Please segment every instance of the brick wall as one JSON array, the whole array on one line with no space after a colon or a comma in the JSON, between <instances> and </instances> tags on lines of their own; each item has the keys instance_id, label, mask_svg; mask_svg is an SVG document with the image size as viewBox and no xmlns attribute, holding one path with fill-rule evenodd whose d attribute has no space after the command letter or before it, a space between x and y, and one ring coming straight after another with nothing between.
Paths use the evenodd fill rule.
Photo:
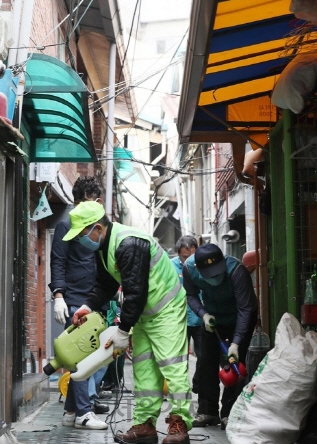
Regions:
<instances>
[{"instance_id":1,"label":"brick wall","mask_svg":"<svg viewBox=\"0 0 317 444\"><path fill-rule=\"evenodd\" d=\"M36 222L30 221L28 241L28 263L26 275L26 296L25 311L27 347L33 352L37 362L41 363L41 359L46 357L45 337L46 313L46 292L48 283L46 277L45 259L47 255L45 241L46 219ZM41 0L35 0L31 27L30 48L35 52L41 52L47 55L58 58L71 66L69 53L66 49L62 55L63 46L57 44L66 39L67 20L57 29L58 24L67 16L68 12L63 1ZM101 179L104 175L100 169L99 164L95 167L93 163L61 163L60 171L72 186L79 176L88 175L98 175ZM101 155L106 123L96 113L91 115L92 121L93 139L97 149L97 155ZM40 193L33 189L30 193L30 211L31 217L39 201ZM75 34L72 34L70 42L70 48L74 58L75 67L77 67ZM35 49L35 46L43 45L41 49ZM7 4L13 3L3 1L2 5ZM49 33L56 28L55 32ZM40 357L40 348L42 356Z\"/></svg>"},{"instance_id":2,"label":"brick wall","mask_svg":"<svg viewBox=\"0 0 317 444\"><path fill-rule=\"evenodd\" d=\"M26 272L26 283L27 289L25 303L26 345L27 349L31 350L38 364L46 355L46 342L45 344L46 330L45 328L46 324L46 283L45 267L46 265L45 260L46 256L45 245L45 218L40 221L29 221L27 254L28 264ZM41 192L36 195L34 194L30 196L30 217L32 217L39 200Z\"/></svg>"},{"instance_id":3,"label":"brick wall","mask_svg":"<svg viewBox=\"0 0 317 444\"><path fill-rule=\"evenodd\" d=\"M34 4L30 42L30 46L44 45L46 47L42 50L38 50L34 49L34 52L43 52L47 55L59 58L59 53L61 50L61 46L57 44L66 39L65 38L67 26L67 19L61 26L57 27L60 22L67 16L68 12L63 1L41 0L35 0ZM76 49L75 38L74 33L70 39L70 47L76 59ZM69 59L66 54L65 62L68 63ZM51 33L51 31L56 28L56 30Z\"/></svg>"},{"instance_id":4,"label":"brick wall","mask_svg":"<svg viewBox=\"0 0 317 444\"><path fill-rule=\"evenodd\" d=\"M0 11L8 11L10 12L14 6L14 0L2 0L0 7Z\"/></svg>"},{"instance_id":5,"label":"brick wall","mask_svg":"<svg viewBox=\"0 0 317 444\"><path fill-rule=\"evenodd\" d=\"M30 221L29 226L27 255L28 263L26 274L26 298L25 303L26 347L32 351L39 366L39 371L41 371L41 360L46 357L46 293L48 283L46 277L46 264L45 260L47 255L45 238L46 230L46 218L36 222ZM47 55L63 60L63 54L60 58L64 46L57 45L65 36L67 21L59 28L49 35L52 29L56 28L59 22L68 14L63 1L41 0L35 0L34 5L31 29L30 46L34 52L41 52ZM77 165L73 163L63 164L61 166L61 171L72 186L78 176ZM30 215L32 216L36 207L38 204L41 192L32 189L30 192ZM70 49L76 57L76 48L74 34L70 42ZM35 49L34 46L43 45L44 47L42 51ZM64 59L68 64L68 57L66 51ZM45 184L40 184L43 190Z\"/></svg>"}]
</instances>

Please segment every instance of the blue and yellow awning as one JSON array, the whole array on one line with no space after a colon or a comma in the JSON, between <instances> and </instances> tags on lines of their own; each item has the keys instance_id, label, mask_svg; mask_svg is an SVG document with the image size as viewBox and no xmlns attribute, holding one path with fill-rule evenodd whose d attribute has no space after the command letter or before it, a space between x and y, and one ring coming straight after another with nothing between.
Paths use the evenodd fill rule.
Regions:
<instances>
[{"instance_id":1,"label":"blue and yellow awning","mask_svg":"<svg viewBox=\"0 0 317 444\"><path fill-rule=\"evenodd\" d=\"M270 95L282 71L296 52L305 51L305 46L316 40L317 32L305 36L295 35L302 23L289 12L290 0L205 0L193 3L188 48L186 57L184 82L181 98L178 125L181 142L214 142L221 141L221 136L235 129L247 133L265 132L275 125L278 117L276 109L270 100Z\"/></svg>"}]
</instances>

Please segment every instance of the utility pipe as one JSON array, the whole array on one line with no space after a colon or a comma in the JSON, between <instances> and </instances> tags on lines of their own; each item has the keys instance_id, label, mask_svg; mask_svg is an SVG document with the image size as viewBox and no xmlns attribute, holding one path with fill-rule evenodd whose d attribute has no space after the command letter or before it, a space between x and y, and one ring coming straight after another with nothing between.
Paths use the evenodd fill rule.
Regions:
<instances>
[{"instance_id":1,"label":"utility pipe","mask_svg":"<svg viewBox=\"0 0 317 444\"><path fill-rule=\"evenodd\" d=\"M160 223L163 218L163 216L160 216L156 219L158 219L156 223L153 227L153 229L151 235L153 236ZM157 210L162 207L163 203L164 205L168 199L167 198L164 198L155 206L155 210Z\"/></svg>"},{"instance_id":2,"label":"utility pipe","mask_svg":"<svg viewBox=\"0 0 317 444\"><path fill-rule=\"evenodd\" d=\"M280 199L274 197L279 195L280 180L279 182L281 164L278 150L281 149L282 144L283 118L277 122L277 123L273 130L270 133L270 167L271 193L272 197L271 202L272 211L271 215L272 235L272 245L271 260L269 264L270 307L270 335L274 339L276 327L280 319L280 311L279 311L281 303L278 291L279 270L284 268L284 257L282 258L279 252L280 238L280 227L281 219L284 219L280 212L281 210L279 205Z\"/></svg>"},{"instance_id":3,"label":"utility pipe","mask_svg":"<svg viewBox=\"0 0 317 444\"><path fill-rule=\"evenodd\" d=\"M203 175L203 212L202 216L203 220L203 231L205 234L206 230L207 206L207 184L206 175ZM206 160L204 150L204 145L201 145L201 151L203 167L203 171L207 170L206 169Z\"/></svg>"},{"instance_id":4,"label":"utility pipe","mask_svg":"<svg viewBox=\"0 0 317 444\"><path fill-rule=\"evenodd\" d=\"M18 8L21 7L20 16L18 11L16 19L19 27L18 40L15 46L23 49L17 49L15 53L12 54L13 65L14 63L18 64L26 61L28 56L29 49L28 49L31 31L32 15L33 14L34 0L23 0L21 4L18 4ZM17 89L17 97L19 97L19 114L20 118L19 127L21 126L22 111L23 101L23 96L25 88L25 75L23 71L20 76L20 80Z\"/></svg>"},{"instance_id":5,"label":"utility pipe","mask_svg":"<svg viewBox=\"0 0 317 444\"><path fill-rule=\"evenodd\" d=\"M187 235L189 234L188 225L188 214L187 193L186 185L184 181L182 181L181 186L182 195L183 199L182 198L183 208L183 221L185 233L185 235Z\"/></svg>"},{"instance_id":6,"label":"utility pipe","mask_svg":"<svg viewBox=\"0 0 317 444\"><path fill-rule=\"evenodd\" d=\"M21 16L20 25L19 39L17 43L17 47L22 49L18 49L18 51L16 59L17 63L22 63L27 59L29 51L29 41L31 32L31 28L32 18L33 12L34 0L24 0L22 6L22 12Z\"/></svg>"},{"instance_id":7,"label":"utility pipe","mask_svg":"<svg viewBox=\"0 0 317 444\"><path fill-rule=\"evenodd\" d=\"M225 192L226 200L225 198L226 208L226 221L230 220L229 219L229 188L228 183L226 180L225 187Z\"/></svg>"},{"instance_id":8,"label":"utility pipe","mask_svg":"<svg viewBox=\"0 0 317 444\"><path fill-rule=\"evenodd\" d=\"M292 134L290 130L292 125L292 115L290 110L284 110L283 113L284 158L285 186L285 200L286 222L286 235L287 257L287 275L288 297L288 312L297 317L298 315L296 292L297 291L296 284L296 258L295 253L296 249L295 230L294 188L294 167L291 156L292 152Z\"/></svg>"},{"instance_id":9,"label":"utility pipe","mask_svg":"<svg viewBox=\"0 0 317 444\"><path fill-rule=\"evenodd\" d=\"M166 156L167 149L166 136L166 131L162 131L161 133L162 137L162 142L161 147L162 145L162 150L161 154L160 154L152 161L151 162L152 165L155 165Z\"/></svg>"},{"instance_id":10,"label":"utility pipe","mask_svg":"<svg viewBox=\"0 0 317 444\"><path fill-rule=\"evenodd\" d=\"M106 214L111 222L112 220L113 194L113 163L114 129L114 121L115 87L115 79L116 57L116 45L114 41L109 41L109 95L110 99L108 103L107 137L106 158L106 199L105 206Z\"/></svg>"},{"instance_id":11,"label":"utility pipe","mask_svg":"<svg viewBox=\"0 0 317 444\"><path fill-rule=\"evenodd\" d=\"M218 174L216 173L212 175L212 183L211 188L212 192L212 196L214 196L214 202L211 202L211 220L213 225L217 225L219 221L218 216L219 218L218 209L218 195L216 189L216 185ZM211 156L211 171L213 171L217 169L218 163L218 154L217 154L215 149L215 145L212 145Z\"/></svg>"},{"instance_id":12,"label":"utility pipe","mask_svg":"<svg viewBox=\"0 0 317 444\"><path fill-rule=\"evenodd\" d=\"M149 234L152 236L154 236L154 231L155 213L155 203L153 199L152 200L153 193L152 191L152 196L150 193L150 200L152 203L151 207L149 210L150 217L149 218Z\"/></svg>"},{"instance_id":13,"label":"utility pipe","mask_svg":"<svg viewBox=\"0 0 317 444\"><path fill-rule=\"evenodd\" d=\"M193 176L189 176L187 179L187 184L188 184L187 188L188 192L188 226L189 234L191 234L194 232L193 227L193 216L192 207L193 203L192 198L193 187L192 186Z\"/></svg>"},{"instance_id":14,"label":"utility pipe","mask_svg":"<svg viewBox=\"0 0 317 444\"><path fill-rule=\"evenodd\" d=\"M14 48L10 49L9 48L7 64L9 68L17 63L17 58L19 42L20 30L22 11L22 6L23 0L15 0L13 12L13 32Z\"/></svg>"},{"instance_id":15,"label":"utility pipe","mask_svg":"<svg viewBox=\"0 0 317 444\"><path fill-rule=\"evenodd\" d=\"M179 219L180 223L181 235L184 236L185 234L185 228L184 223L183 210L181 193L180 186L179 182L178 175L177 175L174 180L175 184L176 196L178 205Z\"/></svg>"},{"instance_id":16,"label":"utility pipe","mask_svg":"<svg viewBox=\"0 0 317 444\"><path fill-rule=\"evenodd\" d=\"M215 199L214 203L215 209L215 217L212 224L217 225L219 221L219 217L218 210L219 212L218 203L218 192L215 192Z\"/></svg>"},{"instance_id":17,"label":"utility pipe","mask_svg":"<svg viewBox=\"0 0 317 444\"><path fill-rule=\"evenodd\" d=\"M258 299L259 306L258 307L258 326L261 326L261 315L260 296L259 263L259 224L258 209L259 211L258 204L258 179L257 166L258 165L254 164L254 219L255 231L254 229L255 239L255 281L256 295Z\"/></svg>"},{"instance_id":18,"label":"utility pipe","mask_svg":"<svg viewBox=\"0 0 317 444\"><path fill-rule=\"evenodd\" d=\"M251 251L255 250L255 212L254 195L253 188L245 184L245 211L246 233L246 251Z\"/></svg>"}]
</instances>

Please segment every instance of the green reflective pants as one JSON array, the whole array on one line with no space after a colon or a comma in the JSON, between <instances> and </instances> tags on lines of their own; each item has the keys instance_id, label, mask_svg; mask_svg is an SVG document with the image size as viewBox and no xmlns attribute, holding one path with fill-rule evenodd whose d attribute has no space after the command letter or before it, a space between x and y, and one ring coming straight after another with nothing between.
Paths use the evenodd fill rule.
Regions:
<instances>
[{"instance_id":1,"label":"green reflective pants","mask_svg":"<svg viewBox=\"0 0 317 444\"><path fill-rule=\"evenodd\" d=\"M135 388L136 406L134 412L134 424L142 424L152 416L154 426L160 414L163 398L163 386L165 377L168 387L168 393L167 398L172 407L170 414L177 414L181 416L187 425L189 431L192 427L192 418L189 413L191 402L191 391L189 383L188 368L187 316L187 310L186 297L177 302L172 301L157 314L150 317L142 316L133 329L133 367Z\"/></svg>"}]
</instances>

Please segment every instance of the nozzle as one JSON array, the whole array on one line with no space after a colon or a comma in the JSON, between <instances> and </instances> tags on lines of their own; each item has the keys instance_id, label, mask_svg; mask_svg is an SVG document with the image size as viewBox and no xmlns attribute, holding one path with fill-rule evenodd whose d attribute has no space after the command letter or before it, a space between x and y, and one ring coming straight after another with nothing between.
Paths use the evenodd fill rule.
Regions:
<instances>
[{"instance_id":1,"label":"nozzle","mask_svg":"<svg viewBox=\"0 0 317 444\"><path fill-rule=\"evenodd\" d=\"M233 356L231 356L228 361L229 361L230 366L232 366L232 367L239 377L241 376L238 365L236 361Z\"/></svg>"},{"instance_id":2,"label":"nozzle","mask_svg":"<svg viewBox=\"0 0 317 444\"><path fill-rule=\"evenodd\" d=\"M52 363L48 363L43 369L44 373L49 376L55 372L57 370L50 364Z\"/></svg>"},{"instance_id":3,"label":"nozzle","mask_svg":"<svg viewBox=\"0 0 317 444\"><path fill-rule=\"evenodd\" d=\"M61 364L55 359L54 359L43 368L44 373L49 376L61 367Z\"/></svg>"}]
</instances>

